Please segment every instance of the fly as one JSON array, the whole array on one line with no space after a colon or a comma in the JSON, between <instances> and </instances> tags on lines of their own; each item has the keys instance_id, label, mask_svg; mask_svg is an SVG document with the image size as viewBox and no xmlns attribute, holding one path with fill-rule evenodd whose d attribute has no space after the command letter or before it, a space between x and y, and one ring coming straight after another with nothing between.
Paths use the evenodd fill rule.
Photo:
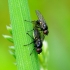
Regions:
<instances>
[{"instance_id":1,"label":"fly","mask_svg":"<svg viewBox=\"0 0 70 70\"><path fill-rule=\"evenodd\" d=\"M31 45L30 44L34 43L34 49L32 50L36 49L36 51L39 55L42 51L42 42L40 34L37 28L35 28L33 29L34 33L33 32L34 36L35 37L30 36L31 35L28 33L29 32L31 31L28 31L27 34L29 36L33 39L33 42L32 42L28 44L23 46ZM30 56L32 53L31 51Z\"/></svg>"},{"instance_id":2,"label":"fly","mask_svg":"<svg viewBox=\"0 0 70 70\"><path fill-rule=\"evenodd\" d=\"M45 21L42 15L39 10L36 10L36 14L38 18L38 20L37 21L30 21L34 23L35 22L36 27L39 28L40 28L41 31L43 31L43 34L48 35L49 31L48 30L48 26ZM27 21L26 19L25 21ZM29 20L28 22L30 22Z\"/></svg>"},{"instance_id":3,"label":"fly","mask_svg":"<svg viewBox=\"0 0 70 70\"><path fill-rule=\"evenodd\" d=\"M48 27L45 20L44 19L42 15L39 10L36 10L36 14L38 18L38 20L36 22L39 27L40 27L44 34L48 35L49 31L48 32Z\"/></svg>"}]
</instances>

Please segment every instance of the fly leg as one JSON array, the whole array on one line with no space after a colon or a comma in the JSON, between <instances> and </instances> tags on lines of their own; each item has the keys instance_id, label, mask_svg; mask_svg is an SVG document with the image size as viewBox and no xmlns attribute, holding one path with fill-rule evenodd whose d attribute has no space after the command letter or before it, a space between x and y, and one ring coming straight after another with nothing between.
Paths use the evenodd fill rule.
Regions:
<instances>
[{"instance_id":1,"label":"fly leg","mask_svg":"<svg viewBox=\"0 0 70 70\"><path fill-rule=\"evenodd\" d=\"M35 46L30 54L30 56L35 49Z\"/></svg>"},{"instance_id":2,"label":"fly leg","mask_svg":"<svg viewBox=\"0 0 70 70\"><path fill-rule=\"evenodd\" d=\"M33 31L35 29L31 29L33 30L27 31L27 33Z\"/></svg>"},{"instance_id":3,"label":"fly leg","mask_svg":"<svg viewBox=\"0 0 70 70\"><path fill-rule=\"evenodd\" d=\"M31 53L30 52L30 56L36 48L36 47L35 45Z\"/></svg>"},{"instance_id":4,"label":"fly leg","mask_svg":"<svg viewBox=\"0 0 70 70\"><path fill-rule=\"evenodd\" d=\"M25 33L28 35L34 40L34 38L33 37L28 34L30 33ZM31 45L30 44L34 43L34 41L30 43L23 46Z\"/></svg>"},{"instance_id":5,"label":"fly leg","mask_svg":"<svg viewBox=\"0 0 70 70\"><path fill-rule=\"evenodd\" d=\"M23 21L30 22L37 22L35 21L31 21L25 20Z\"/></svg>"},{"instance_id":6,"label":"fly leg","mask_svg":"<svg viewBox=\"0 0 70 70\"><path fill-rule=\"evenodd\" d=\"M26 35L27 33L34 41L34 39L27 31Z\"/></svg>"},{"instance_id":7,"label":"fly leg","mask_svg":"<svg viewBox=\"0 0 70 70\"><path fill-rule=\"evenodd\" d=\"M23 46L27 46L33 43L34 43L34 41L30 43Z\"/></svg>"}]
</instances>

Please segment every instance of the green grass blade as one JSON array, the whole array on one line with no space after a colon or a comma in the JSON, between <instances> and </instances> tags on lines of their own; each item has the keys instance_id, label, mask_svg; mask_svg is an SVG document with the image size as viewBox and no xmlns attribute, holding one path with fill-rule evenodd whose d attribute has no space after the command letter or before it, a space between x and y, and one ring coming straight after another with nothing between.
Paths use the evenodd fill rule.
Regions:
<instances>
[{"instance_id":1,"label":"green grass blade","mask_svg":"<svg viewBox=\"0 0 70 70\"><path fill-rule=\"evenodd\" d=\"M31 20L29 9L28 4L28 0L8 0L9 6L10 18L12 27L12 31L14 43L15 49L16 58L17 68L19 70L40 70L39 65L38 55L37 54L35 50L33 52L31 56L30 54L32 51L34 47L34 44L31 44L26 46L23 45L28 44L33 41L26 33L28 31L33 29L33 27L31 23L29 22L23 21L26 20ZM33 35L31 31L30 34L31 35Z\"/></svg>"}]
</instances>

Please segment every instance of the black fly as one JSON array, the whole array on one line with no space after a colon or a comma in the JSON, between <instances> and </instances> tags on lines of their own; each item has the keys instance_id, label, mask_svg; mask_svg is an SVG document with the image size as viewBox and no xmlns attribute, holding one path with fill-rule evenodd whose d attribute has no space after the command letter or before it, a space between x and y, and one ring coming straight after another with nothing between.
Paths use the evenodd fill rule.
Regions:
<instances>
[{"instance_id":1,"label":"black fly","mask_svg":"<svg viewBox=\"0 0 70 70\"><path fill-rule=\"evenodd\" d=\"M39 12L41 11L36 10L36 12L38 19L36 22L39 26L43 32L44 34L48 35L49 31L48 32L48 27L41 13Z\"/></svg>"},{"instance_id":2,"label":"black fly","mask_svg":"<svg viewBox=\"0 0 70 70\"><path fill-rule=\"evenodd\" d=\"M42 15L39 10L36 10L36 14L38 18L38 20L36 21L32 21L31 22L35 22L36 26L36 27L42 29L40 30L44 32L42 33L48 35L49 31L48 32L48 27ZM28 20L24 20L26 21ZM28 21L29 22L31 21Z\"/></svg>"},{"instance_id":3,"label":"black fly","mask_svg":"<svg viewBox=\"0 0 70 70\"><path fill-rule=\"evenodd\" d=\"M29 44L34 43L34 49L32 50L36 49L36 50L39 55L42 51L42 41L40 35L40 34L37 28L36 27L32 30L34 31L33 35L34 33L34 38L30 36L30 34L28 32L31 32L29 31L28 30L27 34L31 37L34 41L26 45L23 46L31 45ZM32 53L31 51L30 56Z\"/></svg>"}]
</instances>

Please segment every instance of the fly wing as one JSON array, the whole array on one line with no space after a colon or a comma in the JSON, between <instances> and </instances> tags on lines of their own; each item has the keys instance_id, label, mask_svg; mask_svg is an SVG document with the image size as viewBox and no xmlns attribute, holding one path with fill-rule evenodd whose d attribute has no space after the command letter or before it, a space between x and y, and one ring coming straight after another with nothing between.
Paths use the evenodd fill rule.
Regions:
<instances>
[{"instance_id":1,"label":"fly wing","mask_svg":"<svg viewBox=\"0 0 70 70\"><path fill-rule=\"evenodd\" d=\"M40 34L37 28L35 26L34 31L34 37L36 38L40 38Z\"/></svg>"},{"instance_id":2,"label":"fly wing","mask_svg":"<svg viewBox=\"0 0 70 70\"><path fill-rule=\"evenodd\" d=\"M42 23L46 23L42 15L39 10L36 10L36 14L38 18Z\"/></svg>"}]
</instances>

